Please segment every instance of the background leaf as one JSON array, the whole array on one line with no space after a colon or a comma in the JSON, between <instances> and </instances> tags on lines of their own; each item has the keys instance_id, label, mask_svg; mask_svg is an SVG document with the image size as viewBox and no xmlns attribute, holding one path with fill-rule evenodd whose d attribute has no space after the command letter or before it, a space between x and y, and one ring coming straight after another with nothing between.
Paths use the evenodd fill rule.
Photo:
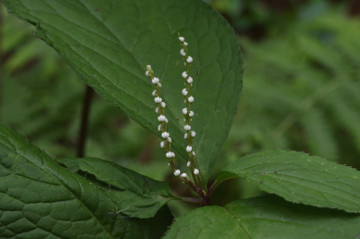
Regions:
<instances>
[{"instance_id":1,"label":"background leaf","mask_svg":"<svg viewBox=\"0 0 360 239\"><path fill-rule=\"evenodd\" d=\"M337 208L349 212L360 212L360 172L356 170L324 159L316 156L310 156L304 153L291 151L274 151L268 152L256 153L243 157L227 166L223 171L227 173L233 173L253 183L262 190L271 193L279 195L289 201L321 207Z\"/></svg>"},{"instance_id":2,"label":"background leaf","mask_svg":"<svg viewBox=\"0 0 360 239\"><path fill-rule=\"evenodd\" d=\"M154 238L160 237L171 220L171 216L167 208L162 209L154 219L137 219L125 217L121 214L116 214L116 204L110 194L78 175L74 174L60 166L47 155L8 129L0 127L0 238L44 238L48 237L55 238Z\"/></svg>"},{"instance_id":3,"label":"background leaf","mask_svg":"<svg viewBox=\"0 0 360 239\"><path fill-rule=\"evenodd\" d=\"M146 218L155 216L158 210L171 199L174 198L171 193L167 183L157 181L139 174L131 170L125 168L115 163L108 161L95 158L74 158L70 159L57 159L57 161L63 163L73 171L82 171L92 175L103 184L105 189L111 189L112 196L117 203L119 208L123 209L121 212L132 217Z\"/></svg>"},{"instance_id":4,"label":"background leaf","mask_svg":"<svg viewBox=\"0 0 360 239\"><path fill-rule=\"evenodd\" d=\"M197 132L197 137L194 143L203 177L207 178L218 155L220 149L227 135L238 105L241 88L242 62L234 34L227 22L203 2L190 0L176 1L177 0L135 1L129 0L115 1L105 0L100 2L96 0L87 1L77 0L52 1L40 0L33 2L18 0L4 1L9 10L37 26L36 34L59 52L67 61L99 94L121 108L131 117L155 133L157 125L154 109L155 105L151 96L152 88L151 84L144 74L145 64L151 64L163 83L163 96L168 106L166 113L169 119L169 131L173 134L175 148L184 156L186 156L182 130L183 123L181 110L183 104L181 71L183 71L182 60L179 54L180 47L177 38L177 33L181 32L189 43L189 51L194 59L192 74L194 78L193 94L195 99L193 106L195 113L193 127Z\"/></svg>"},{"instance_id":5,"label":"background leaf","mask_svg":"<svg viewBox=\"0 0 360 239\"><path fill-rule=\"evenodd\" d=\"M211 206L196 209L185 215L177 219L164 238L174 239L187 238L206 239L217 238L230 239L241 238L256 239L265 238L288 239L301 239L305 238L318 239L353 239L360 235L360 217L336 211L325 209L317 209L306 206L298 205L294 205L274 197L267 198L253 198L245 200L237 200L223 207Z\"/></svg>"}]
</instances>

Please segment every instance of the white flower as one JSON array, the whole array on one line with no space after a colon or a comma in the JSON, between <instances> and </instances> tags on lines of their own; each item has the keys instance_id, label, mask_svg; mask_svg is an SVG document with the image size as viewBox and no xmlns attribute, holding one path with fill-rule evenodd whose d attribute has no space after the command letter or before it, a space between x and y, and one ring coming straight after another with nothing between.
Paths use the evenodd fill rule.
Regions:
<instances>
[{"instance_id":1,"label":"white flower","mask_svg":"<svg viewBox=\"0 0 360 239\"><path fill-rule=\"evenodd\" d=\"M186 88L185 87L182 91L182 93L185 97L188 93L188 92Z\"/></svg>"},{"instance_id":2,"label":"white flower","mask_svg":"<svg viewBox=\"0 0 360 239\"><path fill-rule=\"evenodd\" d=\"M184 135L184 139L187 139L188 138L188 134L186 132Z\"/></svg>"},{"instance_id":3,"label":"white flower","mask_svg":"<svg viewBox=\"0 0 360 239\"><path fill-rule=\"evenodd\" d=\"M185 40L185 38L181 36L177 39L179 39L179 41L184 42Z\"/></svg>"},{"instance_id":4,"label":"white flower","mask_svg":"<svg viewBox=\"0 0 360 239\"><path fill-rule=\"evenodd\" d=\"M149 71L146 71L145 74L146 76L150 76L150 75Z\"/></svg>"},{"instance_id":5,"label":"white flower","mask_svg":"<svg viewBox=\"0 0 360 239\"><path fill-rule=\"evenodd\" d=\"M154 84L158 84L160 82L159 78L155 77L152 79L152 83Z\"/></svg>"},{"instance_id":6,"label":"white flower","mask_svg":"<svg viewBox=\"0 0 360 239\"><path fill-rule=\"evenodd\" d=\"M152 93L152 96L155 96L157 92L155 89Z\"/></svg>"},{"instance_id":7,"label":"white flower","mask_svg":"<svg viewBox=\"0 0 360 239\"><path fill-rule=\"evenodd\" d=\"M151 65L147 65L146 67L147 69L151 69Z\"/></svg>"},{"instance_id":8,"label":"white flower","mask_svg":"<svg viewBox=\"0 0 360 239\"><path fill-rule=\"evenodd\" d=\"M185 116L187 113L187 108L183 108L182 111L182 112Z\"/></svg>"},{"instance_id":9,"label":"white flower","mask_svg":"<svg viewBox=\"0 0 360 239\"><path fill-rule=\"evenodd\" d=\"M161 134L162 138L167 138L171 135L167 132L164 132Z\"/></svg>"},{"instance_id":10,"label":"white flower","mask_svg":"<svg viewBox=\"0 0 360 239\"><path fill-rule=\"evenodd\" d=\"M190 117L193 117L194 116L194 112L192 111L190 111L189 114Z\"/></svg>"},{"instance_id":11,"label":"white flower","mask_svg":"<svg viewBox=\"0 0 360 239\"><path fill-rule=\"evenodd\" d=\"M182 76L185 80L187 77L188 76L186 71L185 70L182 74Z\"/></svg>"},{"instance_id":12,"label":"white flower","mask_svg":"<svg viewBox=\"0 0 360 239\"><path fill-rule=\"evenodd\" d=\"M175 177L176 176L179 176L181 173L182 172L178 169L177 168L174 172Z\"/></svg>"},{"instance_id":13,"label":"white flower","mask_svg":"<svg viewBox=\"0 0 360 239\"><path fill-rule=\"evenodd\" d=\"M183 56L187 55L186 54L184 49L183 48L180 50L180 54Z\"/></svg>"},{"instance_id":14,"label":"white flower","mask_svg":"<svg viewBox=\"0 0 360 239\"><path fill-rule=\"evenodd\" d=\"M156 84L159 85L157 86L161 88L162 86L162 84L161 83Z\"/></svg>"},{"instance_id":15,"label":"white flower","mask_svg":"<svg viewBox=\"0 0 360 239\"><path fill-rule=\"evenodd\" d=\"M166 103L165 102L161 102L161 107L164 108L166 107Z\"/></svg>"},{"instance_id":16,"label":"white flower","mask_svg":"<svg viewBox=\"0 0 360 239\"><path fill-rule=\"evenodd\" d=\"M173 140L169 137L167 137L167 140L170 144L172 141Z\"/></svg>"},{"instance_id":17,"label":"white flower","mask_svg":"<svg viewBox=\"0 0 360 239\"><path fill-rule=\"evenodd\" d=\"M188 177L187 176L187 174L186 173L182 173L180 176L184 178Z\"/></svg>"},{"instance_id":18,"label":"white flower","mask_svg":"<svg viewBox=\"0 0 360 239\"><path fill-rule=\"evenodd\" d=\"M159 109L160 108L156 107L155 112L158 113L159 113Z\"/></svg>"},{"instance_id":19,"label":"white flower","mask_svg":"<svg viewBox=\"0 0 360 239\"><path fill-rule=\"evenodd\" d=\"M194 97L193 96L189 96L188 99L189 102L192 103L194 102Z\"/></svg>"},{"instance_id":20,"label":"white flower","mask_svg":"<svg viewBox=\"0 0 360 239\"><path fill-rule=\"evenodd\" d=\"M166 157L169 158L174 158L175 156L176 155L172 152L170 151L166 153Z\"/></svg>"},{"instance_id":21,"label":"white flower","mask_svg":"<svg viewBox=\"0 0 360 239\"><path fill-rule=\"evenodd\" d=\"M191 163L191 161L188 161L186 165L188 167L190 167Z\"/></svg>"},{"instance_id":22,"label":"white flower","mask_svg":"<svg viewBox=\"0 0 360 239\"><path fill-rule=\"evenodd\" d=\"M184 46L188 46L188 43L186 42L184 42Z\"/></svg>"},{"instance_id":23,"label":"white flower","mask_svg":"<svg viewBox=\"0 0 360 239\"><path fill-rule=\"evenodd\" d=\"M191 131L191 136L194 137L196 136L196 132L195 131Z\"/></svg>"},{"instance_id":24,"label":"white flower","mask_svg":"<svg viewBox=\"0 0 360 239\"><path fill-rule=\"evenodd\" d=\"M193 58L190 56L188 56L186 60L187 63L192 63L193 62Z\"/></svg>"},{"instance_id":25,"label":"white flower","mask_svg":"<svg viewBox=\"0 0 360 239\"><path fill-rule=\"evenodd\" d=\"M188 83L191 84L193 83L193 78L191 77L190 76L187 80Z\"/></svg>"},{"instance_id":26,"label":"white flower","mask_svg":"<svg viewBox=\"0 0 360 239\"><path fill-rule=\"evenodd\" d=\"M162 122L166 122L167 120L167 119L164 115L160 115L159 117L158 115L158 121Z\"/></svg>"},{"instance_id":27,"label":"white flower","mask_svg":"<svg viewBox=\"0 0 360 239\"><path fill-rule=\"evenodd\" d=\"M193 172L196 176L197 175L199 174L199 170L195 168Z\"/></svg>"},{"instance_id":28,"label":"white flower","mask_svg":"<svg viewBox=\"0 0 360 239\"><path fill-rule=\"evenodd\" d=\"M186 148L187 153L188 152L191 152L192 150L192 146L188 145Z\"/></svg>"},{"instance_id":29,"label":"white flower","mask_svg":"<svg viewBox=\"0 0 360 239\"><path fill-rule=\"evenodd\" d=\"M158 124L158 131L161 131L162 127L161 123L159 126Z\"/></svg>"},{"instance_id":30,"label":"white flower","mask_svg":"<svg viewBox=\"0 0 360 239\"><path fill-rule=\"evenodd\" d=\"M187 124L187 125L184 126L184 128L186 131L190 131L191 130L191 126Z\"/></svg>"},{"instance_id":31,"label":"white flower","mask_svg":"<svg viewBox=\"0 0 360 239\"><path fill-rule=\"evenodd\" d=\"M162 98L158 97L155 97L154 99L155 103L161 103L162 102Z\"/></svg>"},{"instance_id":32,"label":"white flower","mask_svg":"<svg viewBox=\"0 0 360 239\"><path fill-rule=\"evenodd\" d=\"M165 147L165 142L163 141L160 142L160 147L163 148Z\"/></svg>"},{"instance_id":33,"label":"white flower","mask_svg":"<svg viewBox=\"0 0 360 239\"><path fill-rule=\"evenodd\" d=\"M195 156L195 152L193 150L192 155Z\"/></svg>"}]
</instances>

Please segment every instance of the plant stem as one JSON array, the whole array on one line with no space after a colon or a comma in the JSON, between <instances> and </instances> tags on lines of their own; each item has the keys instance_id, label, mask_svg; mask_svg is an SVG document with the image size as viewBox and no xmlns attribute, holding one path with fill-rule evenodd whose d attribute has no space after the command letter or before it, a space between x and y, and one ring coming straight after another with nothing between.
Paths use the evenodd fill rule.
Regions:
<instances>
[{"instance_id":1,"label":"plant stem","mask_svg":"<svg viewBox=\"0 0 360 239\"><path fill-rule=\"evenodd\" d=\"M86 86L85 93L83 101L83 104L81 118L79 134L77 148L77 157L84 157L85 148L86 144L86 140L88 132L88 125L90 112L91 104L94 92L92 88L87 85Z\"/></svg>"}]
</instances>

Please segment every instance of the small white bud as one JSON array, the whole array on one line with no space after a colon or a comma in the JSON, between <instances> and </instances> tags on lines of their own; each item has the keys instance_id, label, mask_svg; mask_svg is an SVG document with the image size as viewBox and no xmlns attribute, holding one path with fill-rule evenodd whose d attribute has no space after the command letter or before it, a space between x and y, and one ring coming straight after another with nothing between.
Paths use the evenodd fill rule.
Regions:
<instances>
[{"instance_id":1,"label":"small white bud","mask_svg":"<svg viewBox=\"0 0 360 239\"><path fill-rule=\"evenodd\" d=\"M186 173L182 173L180 176L183 178L186 178L187 176L187 174Z\"/></svg>"},{"instance_id":2,"label":"small white bud","mask_svg":"<svg viewBox=\"0 0 360 239\"><path fill-rule=\"evenodd\" d=\"M188 93L188 92L186 88L185 87L182 91L182 93L185 97Z\"/></svg>"},{"instance_id":3,"label":"small white bud","mask_svg":"<svg viewBox=\"0 0 360 239\"><path fill-rule=\"evenodd\" d=\"M171 135L167 132L164 132L161 134L162 138L167 138Z\"/></svg>"},{"instance_id":4,"label":"small white bud","mask_svg":"<svg viewBox=\"0 0 360 239\"><path fill-rule=\"evenodd\" d=\"M157 92L155 89L152 93L152 96L155 96Z\"/></svg>"},{"instance_id":5,"label":"small white bud","mask_svg":"<svg viewBox=\"0 0 360 239\"><path fill-rule=\"evenodd\" d=\"M181 173L182 172L178 169L177 168L174 172L175 177L176 176L179 176Z\"/></svg>"},{"instance_id":6,"label":"small white bud","mask_svg":"<svg viewBox=\"0 0 360 239\"><path fill-rule=\"evenodd\" d=\"M171 137L167 137L167 140L170 144L172 141Z\"/></svg>"},{"instance_id":7,"label":"small white bud","mask_svg":"<svg viewBox=\"0 0 360 239\"><path fill-rule=\"evenodd\" d=\"M186 71L185 70L182 74L182 76L185 80L187 77L188 76Z\"/></svg>"},{"instance_id":8,"label":"small white bud","mask_svg":"<svg viewBox=\"0 0 360 239\"><path fill-rule=\"evenodd\" d=\"M172 158L176 155L172 152L170 151L166 153L166 157L168 158Z\"/></svg>"},{"instance_id":9,"label":"small white bud","mask_svg":"<svg viewBox=\"0 0 360 239\"><path fill-rule=\"evenodd\" d=\"M195 131L191 131L191 136L194 137L196 136L196 132Z\"/></svg>"},{"instance_id":10,"label":"small white bud","mask_svg":"<svg viewBox=\"0 0 360 239\"><path fill-rule=\"evenodd\" d=\"M190 76L187 80L188 83L191 84L193 83L193 78L191 77Z\"/></svg>"},{"instance_id":11,"label":"small white bud","mask_svg":"<svg viewBox=\"0 0 360 239\"><path fill-rule=\"evenodd\" d=\"M187 125L184 126L184 128L186 131L190 131L191 130L191 126L187 124Z\"/></svg>"},{"instance_id":12,"label":"small white bud","mask_svg":"<svg viewBox=\"0 0 360 239\"><path fill-rule=\"evenodd\" d=\"M188 167L190 167L191 163L191 161L188 161L186 165Z\"/></svg>"},{"instance_id":13,"label":"small white bud","mask_svg":"<svg viewBox=\"0 0 360 239\"><path fill-rule=\"evenodd\" d=\"M194 157L196 155L194 151L193 150L192 154Z\"/></svg>"},{"instance_id":14,"label":"small white bud","mask_svg":"<svg viewBox=\"0 0 360 239\"><path fill-rule=\"evenodd\" d=\"M188 56L186 60L187 63L192 63L193 62L193 58L190 56Z\"/></svg>"},{"instance_id":15,"label":"small white bud","mask_svg":"<svg viewBox=\"0 0 360 239\"><path fill-rule=\"evenodd\" d=\"M193 171L195 175L198 175L199 174L199 170L195 168L194 171Z\"/></svg>"},{"instance_id":16,"label":"small white bud","mask_svg":"<svg viewBox=\"0 0 360 239\"><path fill-rule=\"evenodd\" d=\"M159 78L155 77L152 79L152 83L154 84L158 84L160 82Z\"/></svg>"},{"instance_id":17,"label":"small white bud","mask_svg":"<svg viewBox=\"0 0 360 239\"><path fill-rule=\"evenodd\" d=\"M163 148L165 147L165 142L163 141L160 142L160 147Z\"/></svg>"},{"instance_id":18,"label":"small white bud","mask_svg":"<svg viewBox=\"0 0 360 239\"><path fill-rule=\"evenodd\" d=\"M169 161L168 164L169 168L171 166Z\"/></svg>"},{"instance_id":19,"label":"small white bud","mask_svg":"<svg viewBox=\"0 0 360 239\"><path fill-rule=\"evenodd\" d=\"M161 123L159 126L158 124L158 131L161 131L162 127Z\"/></svg>"},{"instance_id":20,"label":"small white bud","mask_svg":"<svg viewBox=\"0 0 360 239\"><path fill-rule=\"evenodd\" d=\"M179 39L179 41L184 42L185 40L185 38L181 36L177 39Z\"/></svg>"},{"instance_id":21,"label":"small white bud","mask_svg":"<svg viewBox=\"0 0 360 239\"><path fill-rule=\"evenodd\" d=\"M161 107L164 108L166 107L166 103L165 102L161 102Z\"/></svg>"},{"instance_id":22,"label":"small white bud","mask_svg":"<svg viewBox=\"0 0 360 239\"><path fill-rule=\"evenodd\" d=\"M164 115L160 115L159 117L158 115L158 121L162 122L166 122L167 120L167 119Z\"/></svg>"},{"instance_id":23,"label":"small white bud","mask_svg":"<svg viewBox=\"0 0 360 239\"><path fill-rule=\"evenodd\" d=\"M192 146L188 145L186 148L187 153L188 152L191 152L192 150Z\"/></svg>"},{"instance_id":24,"label":"small white bud","mask_svg":"<svg viewBox=\"0 0 360 239\"><path fill-rule=\"evenodd\" d=\"M158 113L159 113L159 109L160 108L156 107L155 112Z\"/></svg>"},{"instance_id":25,"label":"small white bud","mask_svg":"<svg viewBox=\"0 0 360 239\"><path fill-rule=\"evenodd\" d=\"M155 97L154 99L155 103L161 103L162 102L162 98L158 97Z\"/></svg>"},{"instance_id":26,"label":"small white bud","mask_svg":"<svg viewBox=\"0 0 360 239\"><path fill-rule=\"evenodd\" d=\"M187 108L183 108L182 111L182 112L185 116L187 113Z\"/></svg>"},{"instance_id":27,"label":"small white bud","mask_svg":"<svg viewBox=\"0 0 360 239\"><path fill-rule=\"evenodd\" d=\"M187 55L186 54L184 49L183 48L180 50L180 54L183 56Z\"/></svg>"},{"instance_id":28,"label":"small white bud","mask_svg":"<svg viewBox=\"0 0 360 239\"><path fill-rule=\"evenodd\" d=\"M147 69L151 69L151 65L147 65L146 67Z\"/></svg>"},{"instance_id":29,"label":"small white bud","mask_svg":"<svg viewBox=\"0 0 360 239\"><path fill-rule=\"evenodd\" d=\"M184 139L187 139L188 138L188 134L186 132L184 135Z\"/></svg>"},{"instance_id":30,"label":"small white bud","mask_svg":"<svg viewBox=\"0 0 360 239\"><path fill-rule=\"evenodd\" d=\"M162 86L162 84L161 83L156 84L159 85L157 86L161 88Z\"/></svg>"},{"instance_id":31,"label":"small white bud","mask_svg":"<svg viewBox=\"0 0 360 239\"><path fill-rule=\"evenodd\" d=\"M193 96L189 96L188 99L189 102L192 103L194 102L194 97Z\"/></svg>"},{"instance_id":32,"label":"small white bud","mask_svg":"<svg viewBox=\"0 0 360 239\"><path fill-rule=\"evenodd\" d=\"M194 112L192 111L190 111L189 114L190 117L193 117L194 116Z\"/></svg>"},{"instance_id":33,"label":"small white bud","mask_svg":"<svg viewBox=\"0 0 360 239\"><path fill-rule=\"evenodd\" d=\"M148 71L146 71L145 74L146 76L150 76L150 72Z\"/></svg>"},{"instance_id":34,"label":"small white bud","mask_svg":"<svg viewBox=\"0 0 360 239\"><path fill-rule=\"evenodd\" d=\"M184 42L184 46L188 46L188 43L186 42Z\"/></svg>"}]
</instances>

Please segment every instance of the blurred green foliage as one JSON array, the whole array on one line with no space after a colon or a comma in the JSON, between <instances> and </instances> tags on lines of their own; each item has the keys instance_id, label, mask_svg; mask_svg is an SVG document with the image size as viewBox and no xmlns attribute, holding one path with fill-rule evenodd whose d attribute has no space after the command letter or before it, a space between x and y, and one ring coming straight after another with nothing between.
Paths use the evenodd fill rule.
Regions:
<instances>
[{"instance_id":1,"label":"blurred green foliage","mask_svg":"<svg viewBox=\"0 0 360 239\"><path fill-rule=\"evenodd\" d=\"M242 155L262 150L278 148L288 148L322 156L330 160L334 160L359 167L360 145L360 80L360 52L359 31L360 25L357 19L351 19L335 12L329 12L309 21L299 21L281 33L268 39L256 44L243 39L240 40L243 48L246 61L245 88L239 112L239 116L235 124L230 138L237 142L237 151Z\"/></svg>"}]
</instances>

